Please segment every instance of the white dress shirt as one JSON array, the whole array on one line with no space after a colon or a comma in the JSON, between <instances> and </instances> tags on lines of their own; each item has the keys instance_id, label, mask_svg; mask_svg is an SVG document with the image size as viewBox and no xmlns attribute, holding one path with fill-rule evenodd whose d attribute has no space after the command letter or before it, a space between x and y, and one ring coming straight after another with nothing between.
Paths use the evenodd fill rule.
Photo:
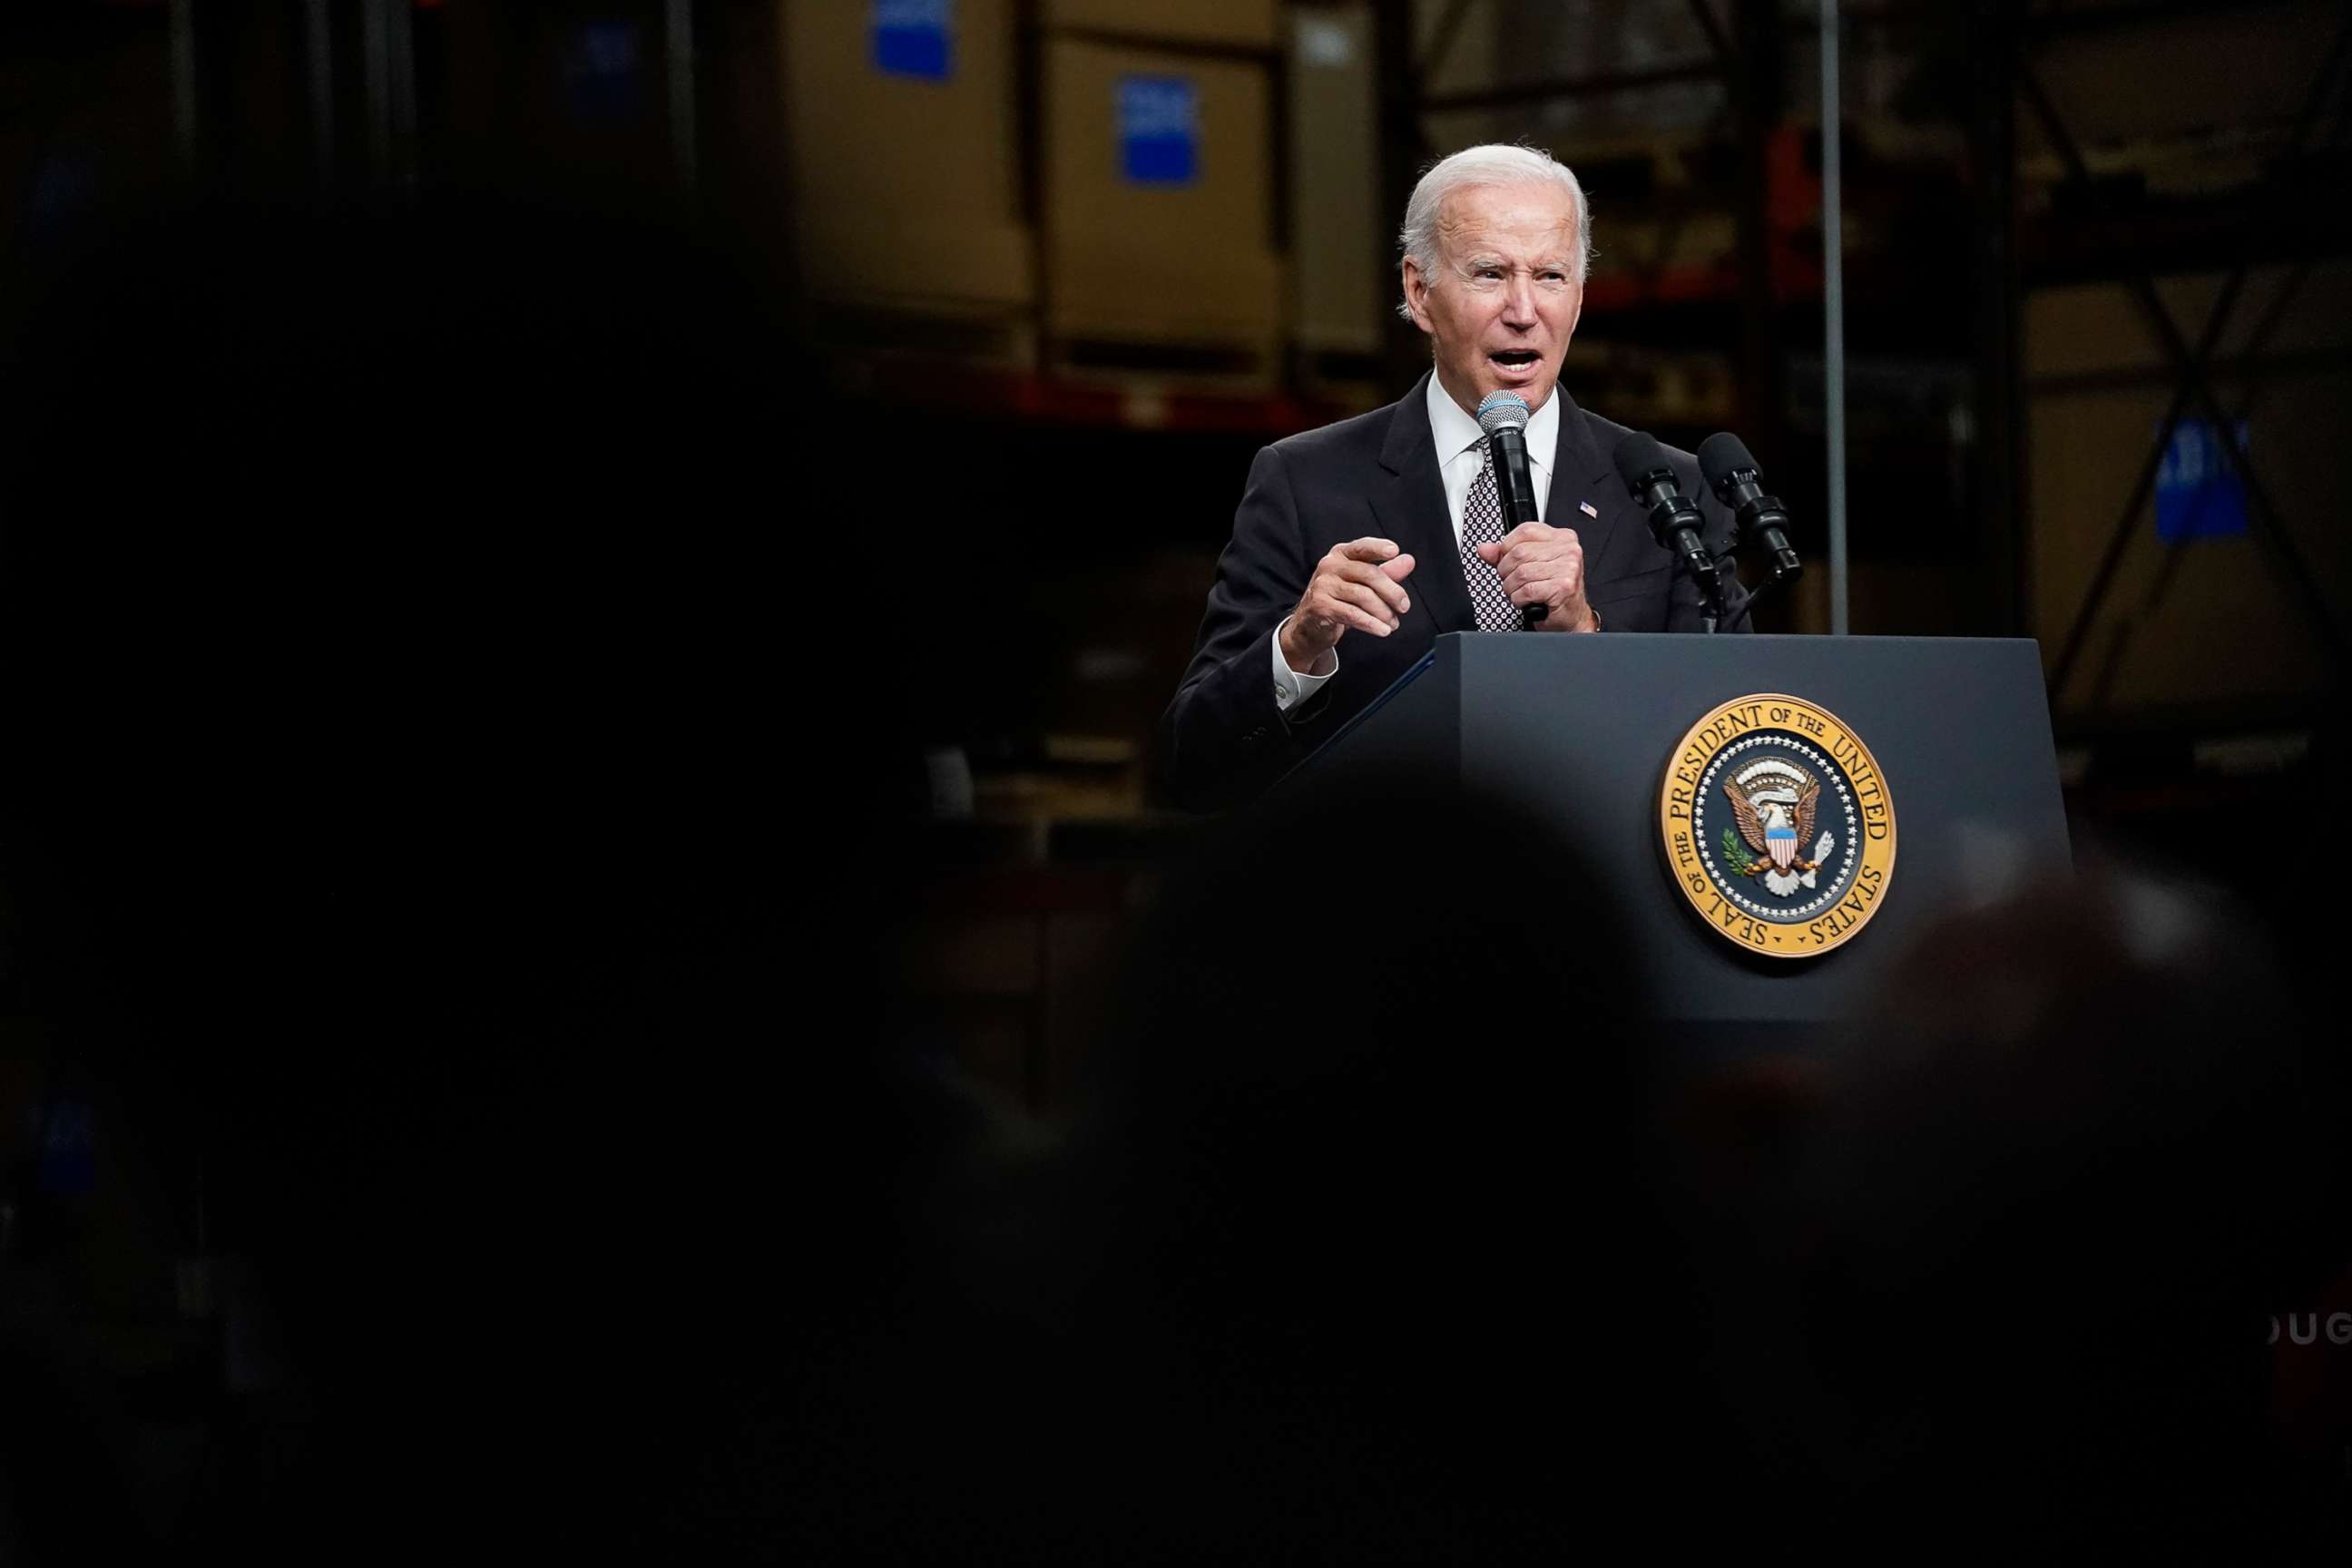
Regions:
<instances>
[{"instance_id":1,"label":"white dress shirt","mask_svg":"<svg viewBox=\"0 0 2352 1568\"><path fill-rule=\"evenodd\" d=\"M1446 395L1434 373L1426 384L1427 412L1455 544L1459 553L1467 492L1484 465L1485 437L1475 419ZM1556 389L1529 419L1526 433L1539 521L1547 510L1559 425L1559 400ZM1280 649L1279 637L1288 623L1287 616L1276 630L1270 649L1277 711L1285 712L1311 697L1339 668L1335 648L1325 655L1326 668L1310 674L1292 670Z\"/></svg>"}]
</instances>

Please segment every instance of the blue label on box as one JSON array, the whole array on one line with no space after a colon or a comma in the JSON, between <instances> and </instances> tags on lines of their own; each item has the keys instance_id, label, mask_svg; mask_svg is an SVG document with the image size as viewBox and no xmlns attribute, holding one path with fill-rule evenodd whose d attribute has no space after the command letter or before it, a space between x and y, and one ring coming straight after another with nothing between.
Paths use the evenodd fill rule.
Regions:
<instances>
[{"instance_id":1,"label":"blue label on box","mask_svg":"<svg viewBox=\"0 0 2352 1568\"><path fill-rule=\"evenodd\" d=\"M937 81L948 79L952 72L953 0L871 0L870 17L874 67L882 73Z\"/></svg>"},{"instance_id":2,"label":"blue label on box","mask_svg":"<svg viewBox=\"0 0 2352 1568\"><path fill-rule=\"evenodd\" d=\"M2155 491L2158 539L2168 544L2196 538L2244 534L2248 525L2243 485L2221 448L2218 427L2209 421L2184 418L2178 422L2158 472ZM2234 428L2235 446L2242 458L2247 450L2248 426L2242 419Z\"/></svg>"},{"instance_id":3,"label":"blue label on box","mask_svg":"<svg viewBox=\"0 0 2352 1568\"><path fill-rule=\"evenodd\" d=\"M1121 172L1129 182L1143 184L1181 185L1194 184L1198 176L1199 110L1197 86L1192 79L1181 77L1125 75L1117 83L1116 121L1119 141Z\"/></svg>"}]
</instances>

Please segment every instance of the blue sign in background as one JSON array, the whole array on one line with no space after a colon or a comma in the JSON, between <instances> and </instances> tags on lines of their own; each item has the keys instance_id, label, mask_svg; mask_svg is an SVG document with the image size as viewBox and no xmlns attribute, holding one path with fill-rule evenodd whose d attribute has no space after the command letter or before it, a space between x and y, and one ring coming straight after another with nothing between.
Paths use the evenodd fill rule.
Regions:
<instances>
[{"instance_id":1,"label":"blue sign in background","mask_svg":"<svg viewBox=\"0 0 2352 1568\"><path fill-rule=\"evenodd\" d=\"M1197 85L1187 77L1125 75L1117 83L1116 118L1122 175L1131 184L1188 185L1198 178L1199 108Z\"/></svg>"},{"instance_id":2,"label":"blue sign in background","mask_svg":"<svg viewBox=\"0 0 2352 1568\"><path fill-rule=\"evenodd\" d=\"M2158 541L2170 544L2196 538L2237 535L2248 531L2243 485L2221 449L2217 426L2209 421L2183 418L2177 424L2157 475L2155 496ZM2235 425L2235 444L2241 458L2247 452L2248 426L2242 419Z\"/></svg>"},{"instance_id":3,"label":"blue sign in background","mask_svg":"<svg viewBox=\"0 0 2352 1568\"><path fill-rule=\"evenodd\" d=\"M881 73L932 80L947 80L953 70L952 39L954 0L871 0L870 16L873 65Z\"/></svg>"}]
</instances>

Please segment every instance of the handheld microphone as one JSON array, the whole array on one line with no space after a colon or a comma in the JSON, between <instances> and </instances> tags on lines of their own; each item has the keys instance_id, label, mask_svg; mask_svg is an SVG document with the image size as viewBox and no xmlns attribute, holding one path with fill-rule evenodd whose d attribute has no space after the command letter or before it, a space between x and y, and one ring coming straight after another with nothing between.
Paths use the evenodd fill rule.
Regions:
<instances>
[{"instance_id":1,"label":"handheld microphone","mask_svg":"<svg viewBox=\"0 0 2352 1568\"><path fill-rule=\"evenodd\" d=\"M1506 531L1524 522L1538 521L1538 510L1525 437L1531 412L1523 397L1507 391L1496 391L1484 397L1477 411L1478 423L1487 437ZM1547 617L1548 605L1538 603L1519 605L1521 630L1532 630Z\"/></svg>"},{"instance_id":2,"label":"handheld microphone","mask_svg":"<svg viewBox=\"0 0 2352 1568\"><path fill-rule=\"evenodd\" d=\"M1649 528L1658 545L1673 553L1686 574L1697 584L1710 623L1721 621L1723 614L1720 579L1703 537L1704 521L1696 505L1681 494L1678 480L1661 444L1645 433L1633 432L1618 442L1612 452L1613 466L1635 500L1646 510Z\"/></svg>"},{"instance_id":3,"label":"handheld microphone","mask_svg":"<svg viewBox=\"0 0 2352 1568\"><path fill-rule=\"evenodd\" d=\"M1738 437L1727 432L1709 437L1696 450L1702 476L1718 499L1735 514L1741 537L1757 540L1769 558L1770 575L1767 587L1791 584L1802 574L1802 564L1787 538L1788 517L1780 500L1762 491L1759 467Z\"/></svg>"}]
</instances>

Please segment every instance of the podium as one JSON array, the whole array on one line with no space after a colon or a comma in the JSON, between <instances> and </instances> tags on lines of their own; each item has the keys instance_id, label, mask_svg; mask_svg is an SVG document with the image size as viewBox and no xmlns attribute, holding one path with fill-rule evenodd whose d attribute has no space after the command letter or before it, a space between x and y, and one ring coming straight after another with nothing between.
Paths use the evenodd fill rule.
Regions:
<instances>
[{"instance_id":1,"label":"podium","mask_svg":"<svg viewBox=\"0 0 2352 1568\"><path fill-rule=\"evenodd\" d=\"M1429 653L1277 786L1281 793L1373 778L1423 795L1458 794L1516 806L1549 825L1644 965L1648 990L1668 1031L1723 1045L1829 1041L1874 1005L1885 970L1953 910L2070 868L2071 858L2039 652L2027 639L1654 635L1565 637L1457 633L1438 637ZM1701 822L1677 849L1678 811ZM1715 731L1692 740L1694 726L1720 712ZM1823 915L1791 924L1776 918L1795 910Z\"/></svg>"}]
</instances>

